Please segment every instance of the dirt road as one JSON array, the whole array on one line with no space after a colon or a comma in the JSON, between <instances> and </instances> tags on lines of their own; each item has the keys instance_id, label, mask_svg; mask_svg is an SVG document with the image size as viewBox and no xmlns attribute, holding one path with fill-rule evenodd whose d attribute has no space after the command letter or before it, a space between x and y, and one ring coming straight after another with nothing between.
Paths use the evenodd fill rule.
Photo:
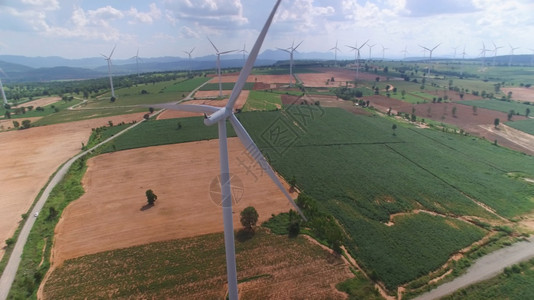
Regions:
<instances>
[{"instance_id":1,"label":"dirt road","mask_svg":"<svg viewBox=\"0 0 534 300\"><path fill-rule=\"evenodd\" d=\"M423 300L438 299L446 295L450 294L459 289L463 288L480 281L488 279L503 271L504 268L529 259L534 257L534 237L532 237L527 241L520 242L511 246L501 249L483 257L475 262L468 270L467 273L450 282L446 283L427 293L415 298L417 300Z\"/></svg>"}]
</instances>

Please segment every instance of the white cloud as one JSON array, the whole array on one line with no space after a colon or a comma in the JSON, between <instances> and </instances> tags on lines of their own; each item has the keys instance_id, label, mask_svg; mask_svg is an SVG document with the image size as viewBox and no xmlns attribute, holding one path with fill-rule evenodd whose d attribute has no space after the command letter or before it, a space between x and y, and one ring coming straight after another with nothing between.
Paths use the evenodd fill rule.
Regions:
<instances>
[{"instance_id":1,"label":"white cloud","mask_svg":"<svg viewBox=\"0 0 534 300\"><path fill-rule=\"evenodd\" d=\"M276 22L283 22L287 23L299 32L309 32L313 31L316 32L325 30L325 22L328 17L332 16L336 13L336 9L332 5L322 6L314 5L314 0L297 0L288 5L284 6L281 10L276 19Z\"/></svg>"},{"instance_id":2,"label":"white cloud","mask_svg":"<svg viewBox=\"0 0 534 300\"><path fill-rule=\"evenodd\" d=\"M152 24L155 20L160 19L160 18L162 14L161 10L157 7L155 3L151 3L149 6L150 10L147 12L140 12L135 8L133 7L126 13L133 18L135 21L147 24ZM132 21L130 21L130 23L135 23Z\"/></svg>"},{"instance_id":3,"label":"white cloud","mask_svg":"<svg viewBox=\"0 0 534 300\"><path fill-rule=\"evenodd\" d=\"M181 21L191 22L203 27L208 27L212 29L224 29L231 28L237 25L240 26L248 23L248 19L243 14L243 8L241 0L198 0L193 2L190 0L165 0L166 16L172 24L176 24Z\"/></svg>"}]
</instances>

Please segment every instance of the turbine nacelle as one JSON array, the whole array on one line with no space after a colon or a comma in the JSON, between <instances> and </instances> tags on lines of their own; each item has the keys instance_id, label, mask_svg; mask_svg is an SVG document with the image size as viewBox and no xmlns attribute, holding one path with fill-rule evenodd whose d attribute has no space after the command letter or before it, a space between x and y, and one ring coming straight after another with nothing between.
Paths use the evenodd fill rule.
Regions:
<instances>
[{"instance_id":1,"label":"turbine nacelle","mask_svg":"<svg viewBox=\"0 0 534 300\"><path fill-rule=\"evenodd\" d=\"M205 115L204 122L205 126L211 126L217 124L218 124L219 121L228 119L231 113L231 109L227 110L226 107L223 107L218 110L210 115L209 116Z\"/></svg>"}]
</instances>

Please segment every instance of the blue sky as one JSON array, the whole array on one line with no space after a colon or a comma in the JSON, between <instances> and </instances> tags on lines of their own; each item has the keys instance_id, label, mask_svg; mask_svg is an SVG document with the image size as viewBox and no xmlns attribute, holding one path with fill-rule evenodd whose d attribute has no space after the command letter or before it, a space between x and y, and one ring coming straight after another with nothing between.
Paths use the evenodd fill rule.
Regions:
<instances>
[{"instance_id":1,"label":"blue sky","mask_svg":"<svg viewBox=\"0 0 534 300\"><path fill-rule=\"evenodd\" d=\"M108 54L116 44L115 58L129 58L134 56L138 48L140 57L185 56L184 51L195 47L193 57L212 54L213 50L206 37L210 37L220 50L242 49L245 42L250 49L275 0L157 0L153 1L127 0L0 0L0 54L10 54L32 56L61 56L67 58L95 57L101 53ZM264 44L263 50L290 46L293 40L297 42L304 41L298 50L302 52L327 51L339 40L340 55L352 55L345 46L370 40L370 44L377 44L372 50L373 57L381 57L385 47L385 57L402 57L402 51L407 46L408 56L423 56L421 45L431 48L441 43L432 56L453 56L457 46L456 55L460 57L465 45L466 57L478 57L483 41L487 48L493 50L495 45L499 47L498 54L510 54L510 46L519 47L514 53L533 53L534 45L534 1L527 0L312 0L284 0ZM369 49L364 46L361 57L367 58Z\"/></svg>"}]
</instances>

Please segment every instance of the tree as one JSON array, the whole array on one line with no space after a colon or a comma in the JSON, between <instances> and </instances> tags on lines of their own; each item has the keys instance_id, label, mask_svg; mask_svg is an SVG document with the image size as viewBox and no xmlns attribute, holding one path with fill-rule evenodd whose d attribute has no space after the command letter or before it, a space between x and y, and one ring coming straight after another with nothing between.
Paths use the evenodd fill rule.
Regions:
<instances>
[{"instance_id":1,"label":"tree","mask_svg":"<svg viewBox=\"0 0 534 300\"><path fill-rule=\"evenodd\" d=\"M525 115L525 117L529 118L528 117L530 113L530 108L526 108Z\"/></svg>"},{"instance_id":2,"label":"tree","mask_svg":"<svg viewBox=\"0 0 534 300\"><path fill-rule=\"evenodd\" d=\"M457 117L456 114L457 109L455 105L452 109L452 115L455 119Z\"/></svg>"},{"instance_id":3,"label":"tree","mask_svg":"<svg viewBox=\"0 0 534 300\"><path fill-rule=\"evenodd\" d=\"M14 128L19 128L20 124L18 121L13 121L13 124Z\"/></svg>"},{"instance_id":4,"label":"tree","mask_svg":"<svg viewBox=\"0 0 534 300\"><path fill-rule=\"evenodd\" d=\"M152 114L154 112L154 108L153 107L149 107L149 112Z\"/></svg>"},{"instance_id":5,"label":"tree","mask_svg":"<svg viewBox=\"0 0 534 300\"><path fill-rule=\"evenodd\" d=\"M157 199L157 195L153 193L154 192L150 189L146 191L146 193L147 201L149 205L154 205L154 204Z\"/></svg>"},{"instance_id":6,"label":"tree","mask_svg":"<svg viewBox=\"0 0 534 300\"><path fill-rule=\"evenodd\" d=\"M23 120L22 123L22 128L25 129L30 128L31 126L31 121L29 120Z\"/></svg>"},{"instance_id":7,"label":"tree","mask_svg":"<svg viewBox=\"0 0 534 300\"><path fill-rule=\"evenodd\" d=\"M295 188L296 184L296 177L293 175L288 181L288 182L290 185L290 189L293 190Z\"/></svg>"},{"instance_id":8,"label":"tree","mask_svg":"<svg viewBox=\"0 0 534 300\"><path fill-rule=\"evenodd\" d=\"M511 121L514 114L515 114L514 110L510 110L507 116L508 121Z\"/></svg>"},{"instance_id":9,"label":"tree","mask_svg":"<svg viewBox=\"0 0 534 300\"><path fill-rule=\"evenodd\" d=\"M397 125L395 124L392 125L393 135L395 136L396 135L395 130L397 129Z\"/></svg>"},{"instance_id":10,"label":"tree","mask_svg":"<svg viewBox=\"0 0 534 300\"><path fill-rule=\"evenodd\" d=\"M495 118L494 123L495 128L497 128L498 127L500 123L500 119L499 118Z\"/></svg>"},{"instance_id":11,"label":"tree","mask_svg":"<svg viewBox=\"0 0 534 300\"><path fill-rule=\"evenodd\" d=\"M407 90L403 90L401 91L402 99L405 99L406 91Z\"/></svg>"},{"instance_id":12,"label":"tree","mask_svg":"<svg viewBox=\"0 0 534 300\"><path fill-rule=\"evenodd\" d=\"M246 207L241 213L240 216L240 220L241 224L245 227L246 230L250 231L254 231L253 227L256 225L259 216L255 208L251 206L248 206L250 207Z\"/></svg>"},{"instance_id":13,"label":"tree","mask_svg":"<svg viewBox=\"0 0 534 300\"><path fill-rule=\"evenodd\" d=\"M477 106L473 106L472 108L473 112L473 115L477 115Z\"/></svg>"}]
</instances>

